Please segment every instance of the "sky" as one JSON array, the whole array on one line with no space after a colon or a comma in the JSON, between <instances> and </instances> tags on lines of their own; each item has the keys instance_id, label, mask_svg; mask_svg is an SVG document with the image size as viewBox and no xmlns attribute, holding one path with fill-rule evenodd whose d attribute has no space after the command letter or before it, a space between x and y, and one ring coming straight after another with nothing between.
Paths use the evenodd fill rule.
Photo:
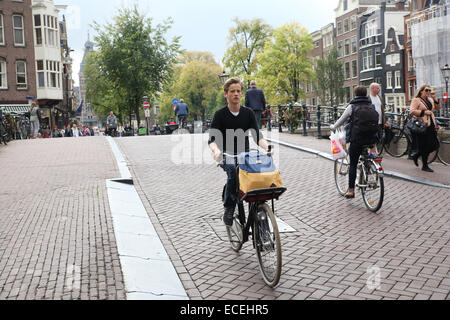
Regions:
<instances>
[{"instance_id":1,"label":"sky","mask_svg":"<svg viewBox=\"0 0 450 320\"><path fill-rule=\"evenodd\" d=\"M338 6L338 0L256 0L252 1L232 0L103 0L54 0L55 4L68 6L66 10L61 10L61 14L65 15L68 29L69 45L74 51L72 57L74 61L73 69L75 82L78 86L78 80L79 65L83 56L84 45L87 40L89 31L91 40L93 40L95 33L91 26L94 21L102 25L111 22L119 8L137 5L140 11L153 19L154 24L162 22L170 17L175 21L167 34L167 38L171 39L176 36L181 36L181 45L183 49L190 51L208 51L214 54L217 62L222 64L222 59L228 44L227 38L229 29L233 26L232 18L246 19L261 18L266 23L276 28L286 23L297 22L303 25L310 33L334 21L335 17L334 9Z\"/></svg>"}]
</instances>

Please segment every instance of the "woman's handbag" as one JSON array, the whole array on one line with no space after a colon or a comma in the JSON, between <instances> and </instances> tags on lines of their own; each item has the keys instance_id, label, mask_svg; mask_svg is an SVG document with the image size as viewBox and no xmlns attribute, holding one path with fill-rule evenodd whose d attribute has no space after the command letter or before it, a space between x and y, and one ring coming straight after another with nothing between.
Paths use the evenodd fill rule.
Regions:
<instances>
[{"instance_id":1,"label":"woman's handbag","mask_svg":"<svg viewBox=\"0 0 450 320\"><path fill-rule=\"evenodd\" d=\"M412 117L408 120L407 124L407 128L414 134L419 135L425 134L425 133L427 129L427 124L418 120L417 118Z\"/></svg>"}]
</instances>

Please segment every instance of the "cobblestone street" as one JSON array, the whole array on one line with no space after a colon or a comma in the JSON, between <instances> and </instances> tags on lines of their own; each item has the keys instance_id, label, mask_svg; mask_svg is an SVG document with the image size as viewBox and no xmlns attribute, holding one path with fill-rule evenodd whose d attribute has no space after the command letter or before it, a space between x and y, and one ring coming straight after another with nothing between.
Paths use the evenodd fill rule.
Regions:
<instances>
[{"instance_id":1,"label":"cobblestone street","mask_svg":"<svg viewBox=\"0 0 450 320\"><path fill-rule=\"evenodd\" d=\"M360 195L349 202L338 195L334 182L333 163L317 156L278 146L281 173L288 192L275 204L277 216L297 231L282 234L283 270L280 285L274 289L266 287L260 275L252 243L247 243L239 255L231 251L221 219L223 211L220 195L227 176L213 161L205 143L206 135L182 136L158 136L115 139L128 162L136 189L190 299L199 300L234 299L267 299L292 300L315 299L449 299L450 286L449 267L450 263L449 232L450 203L448 199L448 190L389 178L385 180L386 192L384 206L377 215L366 210ZM106 138L56 139L15 142L0 150L1 175L0 194L0 299L126 299L126 294L108 202L105 180L119 177L118 169ZM367 284L379 267L380 286L372 291Z\"/></svg>"}]
</instances>

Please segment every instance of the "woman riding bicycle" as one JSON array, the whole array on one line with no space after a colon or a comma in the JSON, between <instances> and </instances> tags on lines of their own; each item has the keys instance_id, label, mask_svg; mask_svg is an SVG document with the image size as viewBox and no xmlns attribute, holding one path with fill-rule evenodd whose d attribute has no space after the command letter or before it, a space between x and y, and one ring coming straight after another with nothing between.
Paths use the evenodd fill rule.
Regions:
<instances>
[{"instance_id":1,"label":"woman riding bicycle","mask_svg":"<svg viewBox=\"0 0 450 320\"><path fill-rule=\"evenodd\" d=\"M228 176L224 204L225 210L223 220L226 226L232 226L234 214L238 200L237 187L236 164L234 159L224 159L223 154L226 153L236 155L241 153L250 151L250 147L249 134L258 145L269 153L269 146L266 140L264 140L257 123L256 118L252 110L240 105L242 99L244 86L242 82L239 78L231 78L226 83L224 87L224 95L228 103L226 106L216 112L212 122L209 137L209 145L215 160L219 163L223 161L221 166Z\"/></svg>"},{"instance_id":2,"label":"woman riding bicycle","mask_svg":"<svg viewBox=\"0 0 450 320\"><path fill-rule=\"evenodd\" d=\"M349 181L349 187L348 191L345 195L345 198L350 199L355 198L355 190L357 171L357 167L359 159L363 151L363 147L366 146L375 144L377 139L376 135L378 131L379 116L372 103L371 99L367 97L367 89L362 86L355 88L355 99L351 101L349 105L340 119L335 124L330 126L330 130L334 131L338 128L348 123L350 130L347 139L351 143L349 152L350 158Z\"/></svg>"}]
</instances>

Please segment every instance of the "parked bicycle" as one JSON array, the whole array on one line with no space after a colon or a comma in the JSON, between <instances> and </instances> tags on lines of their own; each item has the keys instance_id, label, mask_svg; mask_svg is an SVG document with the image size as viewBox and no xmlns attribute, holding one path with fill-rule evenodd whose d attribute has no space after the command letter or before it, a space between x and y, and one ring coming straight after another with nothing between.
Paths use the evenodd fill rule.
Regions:
<instances>
[{"instance_id":1,"label":"parked bicycle","mask_svg":"<svg viewBox=\"0 0 450 320\"><path fill-rule=\"evenodd\" d=\"M6 118L1 109L0 110L0 143L2 143L3 142L6 146L10 139L10 127L8 122Z\"/></svg>"},{"instance_id":2,"label":"parked bicycle","mask_svg":"<svg viewBox=\"0 0 450 320\"><path fill-rule=\"evenodd\" d=\"M235 252L239 252L242 248L244 243L248 242L251 234L254 250L255 248L260 271L265 283L270 287L275 287L279 282L281 276L282 262L282 255L280 235L277 222L275 216L274 200L278 200L281 195L287 191L285 187L255 190L251 191L246 194L239 197L238 208L237 213L235 213L234 220L232 227L227 227L227 234L232 248ZM238 156L224 154L224 156L235 159L236 167L239 172ZM244 202L248 203L248 218L246 218L245 211ZM225 197L226 185L223 192L222 199L225 202ZM271 201L272 207L267 204L267 201Z\"/></svg>"},{"instance_id":3,"label":"parked bicycle","mask_svg":"<svg viewBox=\"0 0 450 320\"><path fill-rule=\"evenodd\" d=\"M381 209L384 199L384 171L381 164L382 162L382 158L370 158L368 150L373 146L363 146L363 153L359 159L357 175L356 185L360 190L365 204L368 209L373 212L377 212ZM334 170L335 180L338 191L343 197L348 189L349 174L350 168L350 159L347 151L347 157L335 161Z\"/></svg>"},{"instance_id":4,"label":"parked bicycle","mask_svg":"<svg viewBox=\"0 0 450 320\"><path fill-rule=\"evenodd\" d=\"M386 151L391 156L396 158L400 158L410 153L413 145L413 139L411 134L406 125L408 120L412 116L406 111L402 111L400 118L397 122L393 121L385 126L382 131L382 135L380 140L377 144L378 157L382 155L383 151Z\"/></svg>"},{"instance_id":5,"label":"parked bicycle","mask_svg":"<svg viewBox=\"0 0 450 320\"><path fill-rule=\"evenodd\" d=\"M435 151L430 154L429 159L429 163L427 164L430 164L438 160L443 164L447 166L450 166L450 162L447 158L446 160L443 155L444 151L448 153L450 149L450 135L449 133L444 131L444 134L441 135L439 140L440 144L439 148ZM441 121L438 121L438 124L437 131L445 130L443 125L445 124Z\"/></svg>"}]
</instances>

